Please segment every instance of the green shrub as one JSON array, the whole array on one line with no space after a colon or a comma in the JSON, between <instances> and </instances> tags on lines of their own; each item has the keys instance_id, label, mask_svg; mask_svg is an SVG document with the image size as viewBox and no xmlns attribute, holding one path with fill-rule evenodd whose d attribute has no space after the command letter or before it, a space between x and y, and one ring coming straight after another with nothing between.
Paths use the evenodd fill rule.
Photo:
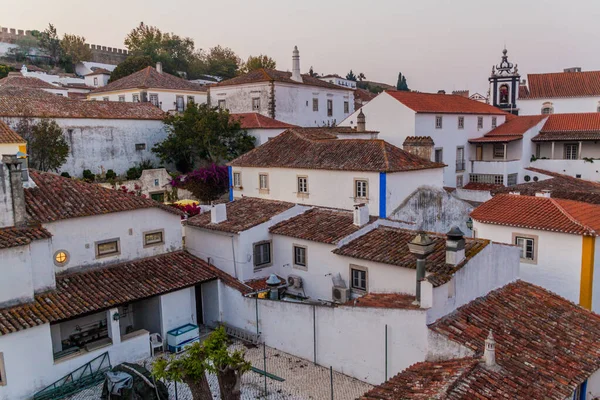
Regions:
<instances>
[{"instance_id":1,"label":"green shrub","mask_svg":"<svg viewBox=\"0 0 600 400\"><path fill-rule=\"evenodd\" d=\"M83 171L83 179L88 182L94 182L95 178L95 175L88 169L87 169Z\"/></svg>"},{"instance_id":2,"label":"green shrub","mask_svg":"<svg viewBox=\"0 0 600 400\"><path fill-rule=\"evenodd\" d=\"M136 180L140 178L141 176L142 170L137 167L131 167L131 168L127 170L126 174L127 180Z\"/></svg>"},{"instance_id":3,"label":"green shrub","mask_svg":"<svg viewBox=\"0 0 600 400\"><path fill-rule=\"evenodd\" d=\"M59 175L66 178L71 178L70 174L67 172L63 172Z\"/></svg>"},{"instance_id":4,"label":"green shrub","mask_svg":"<svg viewBox=\"0 0 600 400\"><path fill-rule=\"evenodd\" d=\"M106 179L109 180L113 180L117 178L117 174L111 169L109 169L106 173Z\"/></svg>"}]
</instances>

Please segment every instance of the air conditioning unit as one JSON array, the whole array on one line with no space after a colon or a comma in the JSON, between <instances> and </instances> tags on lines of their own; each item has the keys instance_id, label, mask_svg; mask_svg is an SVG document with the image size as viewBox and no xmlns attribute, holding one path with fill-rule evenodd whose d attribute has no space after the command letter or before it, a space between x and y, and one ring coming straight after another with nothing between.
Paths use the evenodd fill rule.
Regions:
<instances>
[{"instance_id":1,"label":"air conditioning unit","mask_svg":"<svg viewBox=\"0 0 600 400\"><path fill-rule=\"evenodd\" d=\"M342 303L346 303L348 301L350 293L348 288L344 288L335 286L332 289L332 297L334 302Z\"/></svg>"},{"instance_id":2,"label":"air conditioning unit","mask_svg":"<svg viewBox=\"0 0 600 400\"><path fill-rule=\"evenodd\" d=\"M289 277L288 275L287 281L289 286L295 289L299 289L302 288L303 284L302 278L298 276L294 275L290 275Z\"/></svg>"}]
</instances>

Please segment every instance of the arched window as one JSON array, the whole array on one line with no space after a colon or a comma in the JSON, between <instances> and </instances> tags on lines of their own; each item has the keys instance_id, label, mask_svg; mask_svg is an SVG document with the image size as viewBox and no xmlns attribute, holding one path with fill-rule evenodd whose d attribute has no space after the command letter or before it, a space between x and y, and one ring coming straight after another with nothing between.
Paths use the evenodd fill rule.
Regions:
<instances>
[{"instance_id":1,"label":"arched window","mask_svg":"<svg viewBox=\"0 0 600 400\"><path fill-rule=\"evenodd\" d=\"M541 114L553 114L554 112L553 104L550 102L546 102L542 104Z\"/></svg>"},{"instance_id":2,"label":"arched window","mask_svg":"<svg viewBox=\"0 0 600 400\"><path fill-rule=\"evenodd\" d=\"M508 104L509 102L509 86L506 84L504 84L500 86L499 91L499 103L502 104Z\"/></svg>"}]
</instances>

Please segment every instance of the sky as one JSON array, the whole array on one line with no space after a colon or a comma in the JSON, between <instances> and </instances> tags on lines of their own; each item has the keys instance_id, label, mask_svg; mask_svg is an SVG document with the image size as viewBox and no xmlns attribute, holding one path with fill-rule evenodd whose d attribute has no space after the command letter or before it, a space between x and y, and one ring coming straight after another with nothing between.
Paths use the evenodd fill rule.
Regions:
<instances>
[{"instance_id":1,"label":"sky","mask_svg":"<svg viewBox=\"0 0 600 400\"><path fill-rule=\"evenodd\" d=\"M226 1L186 0L105 0L101 2L65 0L9 1L1 7L0 26L28 30L34 29L43 30L50 21L55 25L59 34L70 33L84 36L88 43L124 48L123 39L141 21L165 31L194 39L196 47L206 49L216 45L230 47L244 60L250 55L267 54L276 60L278 69L290 71L293 46L299 46L302 73L313 67L316 73L345 75L351 68L355 73L363 72L369 80L395 84L399 71L406 75L410 89L432 92L442 89L448 91L465 89L486 94L492 65L499 63L505 44L511 62L516 63L523 78L527 73L556 72L575 65L586 70L600 70L600 28L600 0L411 0L372 0L368 1L338 0L230 0Z\"/></svg>"}]
</instances>

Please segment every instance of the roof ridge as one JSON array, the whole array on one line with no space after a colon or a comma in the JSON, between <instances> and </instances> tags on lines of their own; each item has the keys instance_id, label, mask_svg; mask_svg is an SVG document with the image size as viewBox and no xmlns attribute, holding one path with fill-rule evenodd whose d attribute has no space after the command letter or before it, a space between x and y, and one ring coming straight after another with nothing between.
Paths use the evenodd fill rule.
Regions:
<instances>
[{"instance_id":1,"label":"roof ridge","mask_svg":"<svg viewBox=\"0 0 600 400\"><path fill-rule=\"evenodd\" d=\"M568 212L557 200L560 200L558 199L550 198L551 202L570 220L577 225L582 227L586 229L589 232L595 235L599 235L598 234L594 229L587 225L579 221ZM575 201L573 200L567 200L561 199L561 201Z\"/></svg>"}]
</instances>

